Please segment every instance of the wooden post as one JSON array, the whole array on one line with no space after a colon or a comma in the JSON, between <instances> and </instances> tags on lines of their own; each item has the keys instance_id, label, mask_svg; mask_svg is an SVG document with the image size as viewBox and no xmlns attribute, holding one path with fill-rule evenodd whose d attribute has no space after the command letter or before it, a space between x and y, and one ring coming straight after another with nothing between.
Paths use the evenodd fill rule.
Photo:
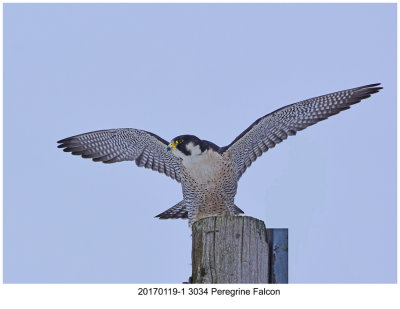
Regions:
<instances>
[{"instance_id":1,"label":"wooden post","mask_svg":"<svg viewBox=\"0 0 400 309\"><path fill-rule=\"evenodd\" d=\"M192 229L192 283L269 283L269 256L270 250L267 241L267 232L263 221L247 216L226 216L224 217L210 217L202 219L194 223Z\"/></svg>"}]
</instances>

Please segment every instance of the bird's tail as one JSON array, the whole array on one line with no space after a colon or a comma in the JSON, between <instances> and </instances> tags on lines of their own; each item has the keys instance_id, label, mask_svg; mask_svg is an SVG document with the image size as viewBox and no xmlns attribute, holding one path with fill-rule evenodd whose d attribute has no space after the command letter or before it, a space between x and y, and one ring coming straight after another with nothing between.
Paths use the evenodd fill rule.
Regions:
<instances>
[{"instance_id":1,"label":"bird's tail","mask_svg":"<svg viewBox=\"0 0 400 309\"><path fill-rule=\"evenodd\" d=\"M154 217L161 219L188 219L188 212L185 204L183 200L177 204ZM234 208L234 214L232 215L238 215L244 213L240 208L235 205Z\"/></svg>"},{"instance_id":2,"label":"bird's tail","mask_svg":"<svg viewBox=\"0 0 400 309\"><path fill-rule=\"evenodd\" d=\"M156 216L154 217L161 219L188 219L188 212L185 205L184 201L182 201L177 204L163 212Z\"/></svg>"},{"instance_id":3,"label":"bird's tail","mask_svg":"<svg viewBox=\"0 0 400 309\"><path fill-rule=\"evenodd\" d=\"M239 215L244 213L238 206L234 205L234 210L233 208L234 214L235 215Z\"/></svg>"}]
</instances>

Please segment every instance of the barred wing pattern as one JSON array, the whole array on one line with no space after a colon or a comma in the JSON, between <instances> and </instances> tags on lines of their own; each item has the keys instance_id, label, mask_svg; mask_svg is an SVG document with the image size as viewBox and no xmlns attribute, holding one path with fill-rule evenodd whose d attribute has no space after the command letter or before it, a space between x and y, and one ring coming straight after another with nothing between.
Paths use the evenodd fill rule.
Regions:
<instances>
[{"instance_id":1,"label":"barred wing pattern","mask_svg":"<svg viewBox=\"0 0 400 309\"><path fill-rule=\"evenodd\" d=\"M253 162L266 151L284 140L290 135L295 135L297 131L300 131L314 124L342 111L350 108L350 106L357 103L382 89L377 83L337 92L317 97L288 105L258 119L248 128L237 137L230 145L223 147L221 152L229 150L232 159L236 168L238 179Z\"/></svg>"},{"instance_id":2,"label":"barred wing pattern","mask_svg":"<svg viewBox=\"0 0 400 309\"><path fill-rule=\"evenodd\" d=\"M104 163L113 163L123 161L134 161L140 167L150 168L155 171L162 173L180 182L181 181L180 172L180 159L175 156L170 152L167 151L168 142L156 135L146 131L128 128L123 129L113 129L96 131L78 135L58 141L59 145L58 148L62 148L66 152L70 152L74 155L79 155L85 158L92 158L94 162L100 161Z\"/></svg>"}]
</instances>

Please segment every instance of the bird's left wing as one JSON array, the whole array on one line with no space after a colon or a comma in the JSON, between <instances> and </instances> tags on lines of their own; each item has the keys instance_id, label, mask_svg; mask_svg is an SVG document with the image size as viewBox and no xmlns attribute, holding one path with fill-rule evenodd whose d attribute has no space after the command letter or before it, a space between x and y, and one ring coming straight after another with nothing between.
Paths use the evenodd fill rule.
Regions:
<instances>
[{"instance_id":1,"label":"bird's left wing","mask_svg":"<svg viewBox=\"0 0 400 309\"><path fill-rule=\"evenodd\" d=\"M74 155L79 155L85 158L91 158L95 161L100 161L104 163L113 163L123 161L134 161L140 167L150 168L155 171L162 173L180 182L181 181L180 172L180 159L167 150L168 142L156 135L147 131L128 128L125 129L115 129L95 131L74 136L58 141L58 148L62 148L66 152L70 152Z\"/></svg>"},{"instance_id":2,"label":"bird's left wing","mask_svg":"<svg viewBox=\"0 0 400 309\"><path fill-rule=\"evenodd\" d=\"M286 106L275 111L258 119L248 128L243 132L229 145L221 149L221 152L229 151L231 158L234 163L237 173L237 177L240 178L247 168L264 152L286 139L290 135L295 135L297 131L303 130L307 127L349 108L352 105L359 102L363 99L370 97L370 95L379 91L383 87L377 87L381 84L372 84L325 95L306 100Z\"/></svg>"}]
</instances>

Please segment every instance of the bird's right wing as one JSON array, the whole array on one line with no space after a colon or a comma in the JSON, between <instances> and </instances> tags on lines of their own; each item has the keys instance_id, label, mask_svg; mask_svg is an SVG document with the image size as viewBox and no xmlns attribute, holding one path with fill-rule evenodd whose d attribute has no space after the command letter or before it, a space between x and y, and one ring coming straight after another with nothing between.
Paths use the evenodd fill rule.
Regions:
<instances>
[{"instance_id":1,"label":"bird's right wing","mask_svg":"<svg viewBox=\"0 0 400 309\"><path fill-rule=\"evenodd\" d=\"M129 128L124 129L115 129L95 131L74 136L60 140L57 148L62 148L66 152L70 152L74 155L79 155L85 158L91 158L95 161L100 161L104 163L113 163L123 161L134 161L140 167L150 168L155 171L162 173L180 182L181 181L180 170L180 159L167 150L168 142L156 135L146 131Z\"/></svg>"},{"instance_id":2,"label":"bird's right wing","mask_svg":"<svg viewBox=\"0 0 400 309\"><path fill-rule=\"evenodd\" d=\"M221 152L229 151L231 157L237 172L239 179L246 169L260 156L269 149L286 139L290 135L294 135L299 131L340 112L350 108L350 106L357 103L382 89L377 83L341 91L313 98L289 105L281 108L256 120L251 126L244 131L228 146L221 148Z\"/></svg>"}]
</instances>

